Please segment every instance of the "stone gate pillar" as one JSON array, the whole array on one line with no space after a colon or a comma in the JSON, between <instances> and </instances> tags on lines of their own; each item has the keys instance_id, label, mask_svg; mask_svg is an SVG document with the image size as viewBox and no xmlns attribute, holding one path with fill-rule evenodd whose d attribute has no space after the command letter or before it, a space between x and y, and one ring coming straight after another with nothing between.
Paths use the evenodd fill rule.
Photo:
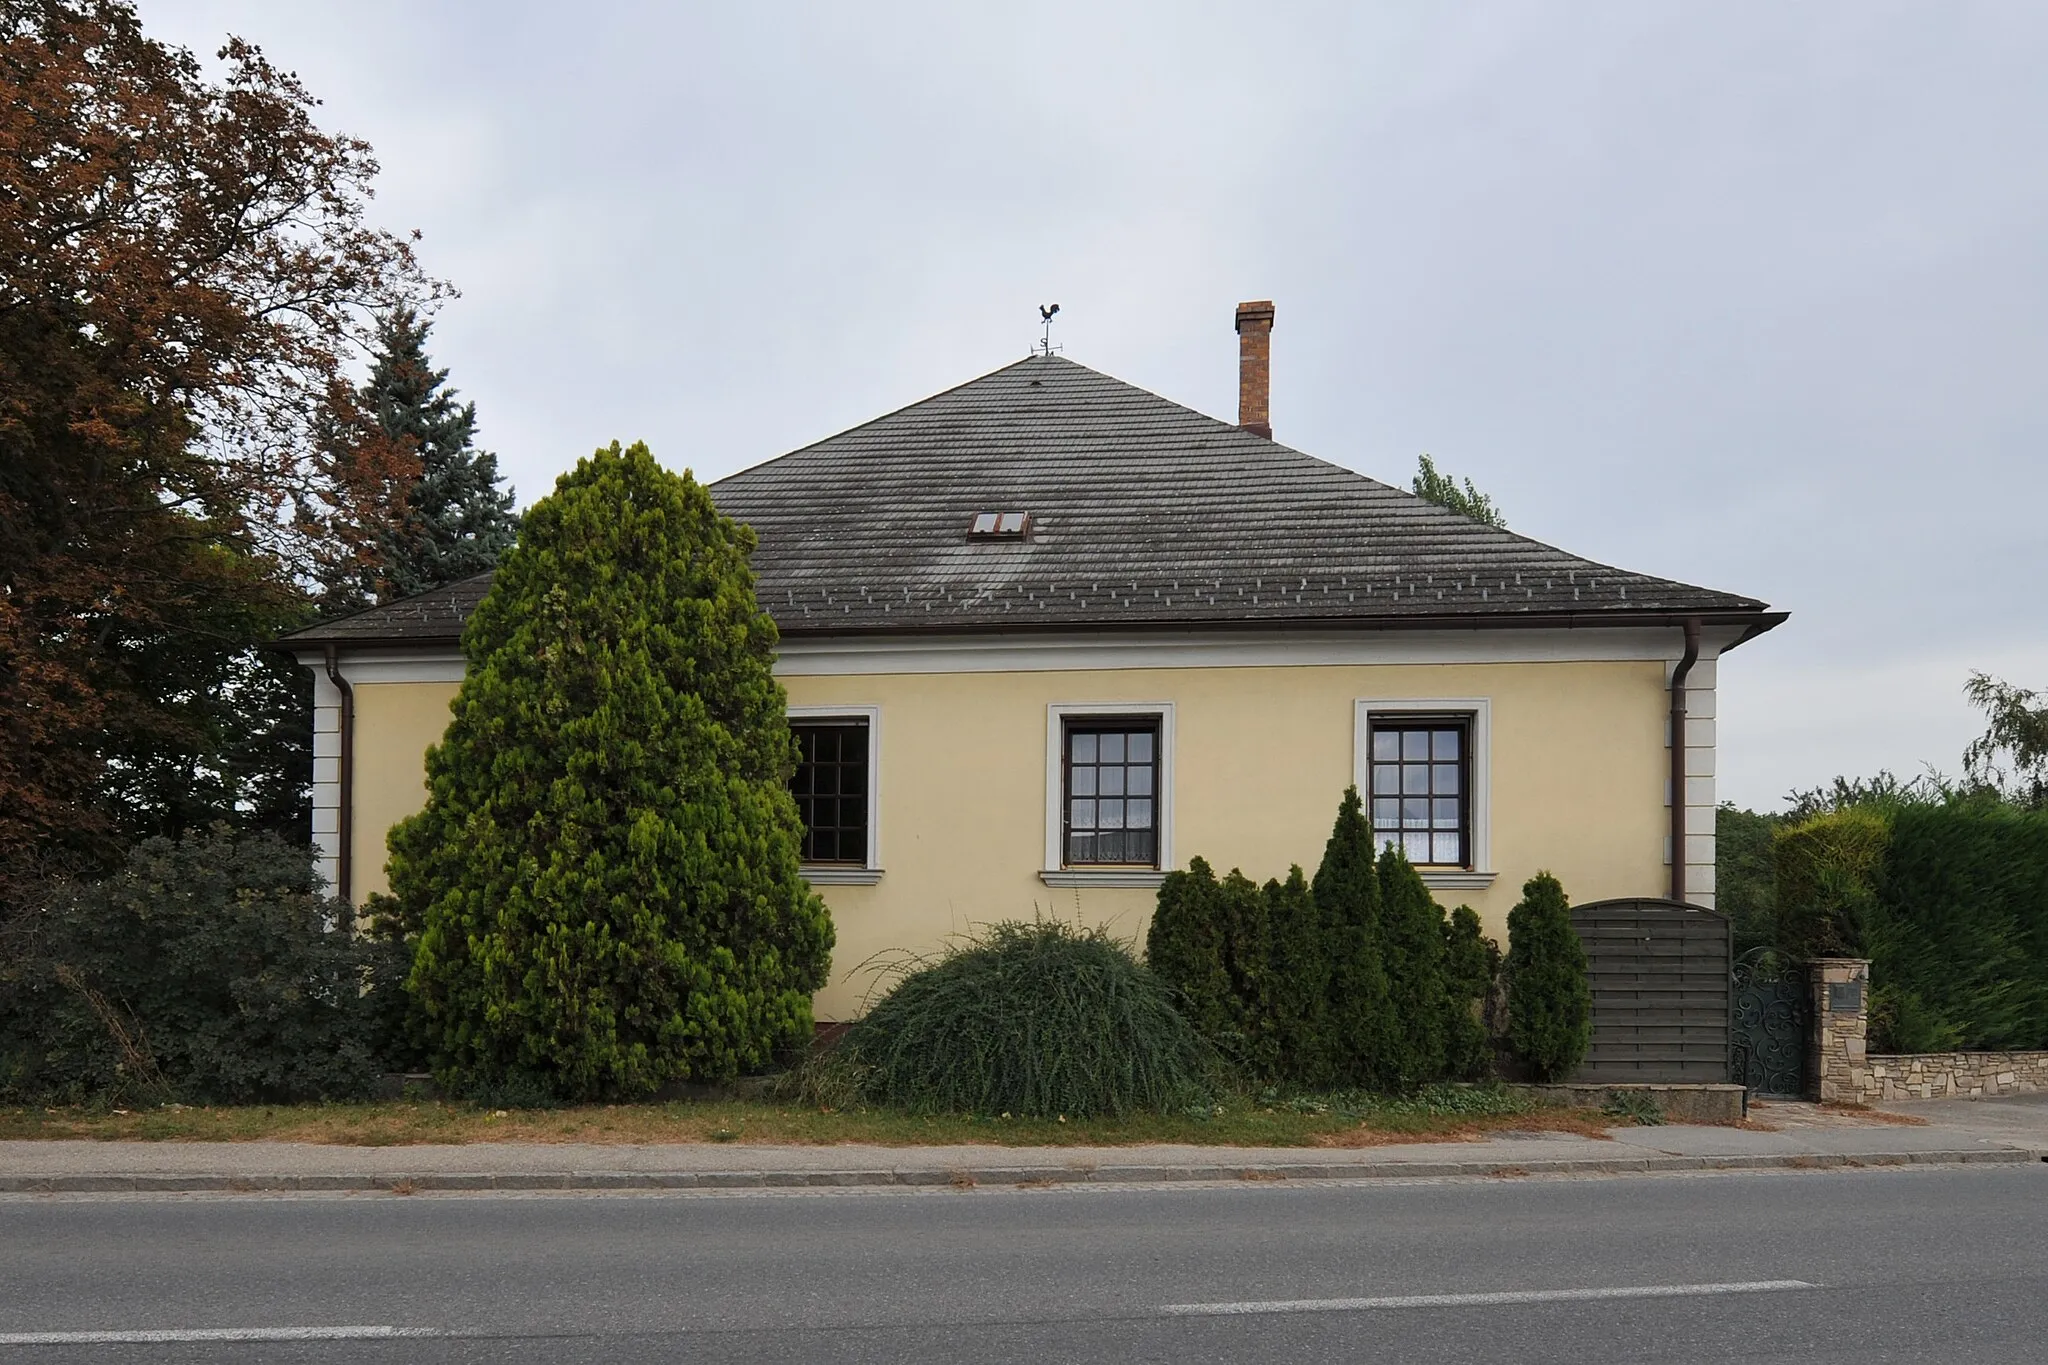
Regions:
<instances>
[{"instance_id":1,"label":"stone gate pillar","mask_svg":"<svg viewBox=\"0 0 2048 1365\"><path fill-rule=\"evenodd\" d=\"M1872 1089L1867 1054L1869 959L1826 958L1807 963L1812 1002L1807 1071L1811 1098L1823 1103L1866 1104Z\"/></svg>"}]
</instances>

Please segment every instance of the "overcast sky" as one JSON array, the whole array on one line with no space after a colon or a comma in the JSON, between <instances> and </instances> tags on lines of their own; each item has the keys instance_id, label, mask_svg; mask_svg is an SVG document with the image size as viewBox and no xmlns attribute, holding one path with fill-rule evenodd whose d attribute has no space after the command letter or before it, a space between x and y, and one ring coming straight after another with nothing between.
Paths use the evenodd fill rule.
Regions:
<instances>
[{"instance_id":1,"label":"overcast sky","mask_svg":"<svg viewBox=\"0 0 2048 1365\"><path fill-rule=\"evenodd\" d=\"M1037 338L1036 304L1058 300L1066 356L1234 421L1237 300L1276 299L1272 421L1284 442L1405 487L1421 451L1495 496L1514 529L1604 562L1768 599L1793 619L1721 665L1721 795L1760 808L1839 773L1954 768L1978 725L1960 690L1972 667L2048 688L2044 441L2048 429L2048 5L1961 3L1133 5L234 3L139 0L151 32L209 53L229 31L257 42L324 100L323 126L369 138L385 166L376 213L386 227L422 230L425 265L463 291L442 313L433 344L526 503L597 444L644 438L667 464L715 479L1012 361Z\"/></svg>"}]
</instances>

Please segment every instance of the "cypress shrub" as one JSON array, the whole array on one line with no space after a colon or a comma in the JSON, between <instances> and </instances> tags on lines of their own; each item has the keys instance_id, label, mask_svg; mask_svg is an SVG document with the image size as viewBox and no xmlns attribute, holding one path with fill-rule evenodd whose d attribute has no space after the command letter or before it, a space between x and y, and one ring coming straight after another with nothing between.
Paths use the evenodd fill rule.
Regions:
<instances>
[{"instance_id":1,"label":"cypress shrub","mask_svg":"<svg viewBox=\"0 0 2048 1365\"><path fill-rule=\"evenodd\" d=\"M1006 923L947 952L942 959L905 977L848 1031L835 1057L869 1100L921 1113L965 1113L1077 1118L1147 1111L1172 1112L1213 1099L1213 1056L1174 1003L1174 990L1101 930L1078 932L1060 922Z\"/></svg>"},{"instance_id":2,"label":"cypress shrub","mask_svg":"<svg viewBox=\"0 0 2048 1365\"><path fill-rule=\"evenodd\" d=\"M1509 997L1509 1041L1514 1054L1537 1080L1560 1080L1582 1061L1590 1044L1592 1004L1585 951L1570 922L1569 905L1563 886L1549 872L1540 872L1525 884L1522 898L1509 914L1510 945L1506 963Z\"/></svg>"},{"instance_id":3,"label":"cypress shrub","mask_svg":"<svg viewBox=\"0 0 2048 1365\"><path fill-rule=\"evenodd\" d=\"M795 762L782 689L771 674L777 632L753 596L752 532L719 514L703 486L660 468L644 445L610 447L579 463L531 512L462 636L468 668L445 739L428 752L428 804L389 835L396 922L421 925L409 982L438 1073L451 1088L583 1099L644 1096L671 1079L728 1079L810 1039L812 993L824 983L834 934L824 907L799 876L800 823L786 784Z\"/></svg>"},{"instance_id":4,"label":"cypress shrub","mask_svg":"<svg viewBox=\"0 0 2048 1365\"><path fill-rule=\"evenodd\" d=\"M1275 1079L1303 1089L1326 1088L1332 1081L1330 1046L1326 1034L1331 967L1324 927L1301 867L1291 867L1286 881L1270 880L1264 886L1270 947L1269 1007L1273 1039Z\"/></svg>"},{"instance_id":5,"label":"cypress shrub","mask_svg":"<svg viewBox=\"0 0 2048 1365\"><path fill-rule=\"evenodd\" d=\"M1399 845L1388 843L1377 862L1391 1038L1387 1079L1402 1091L1442 1078L1446 1070L1446 1019L1449 1001L1444 974L1444 914Z\"/></svg>"},{"instance_id":6,"label":"cypress shrub","mask_svg":"<svg viewBox=\"0 0 2048 1365\"><path fill-rule=\"evenodd\" d=\"M1388 982L1383 962L1379 885L1371 831L1363 815L1359 794L1353 785L1345 794L1311 889L1331 963L1326 1019L1332 1081L1377 1088L1396 1083L1397 1073L1390 1063L1392 1048Z\"/></svg>"},{"instance_id":7,"label":"cypress shrub","mask_svg":"<svg viewBox=\"0 0 2048 1365\"><path fill-rule=\"evenodd\" d=\"M1218 1040L1224 1051L1250 1077L1268 1083L1277 1078L1277 1029L1274 1017L1270 927L1267 901L1258 886L1235 869L1218 885L1218 905L1223 933L1225 971L1229 982L1229 1034Z\"/></svg>"},{"instance_id":8,"label":"cypress shrub","mask_svg":"<svg viewBox=\"0 0 2048 1365\"><path fill-rule=\"evenodd\" d=\"M1779 948L1793 959L1865 955L1876 888L1893 834L1888 813L1864 805L1832 811L1780 828L1773 837Z\"/></svg>"},{"instance_id":9,"label":"cypress shrub","mask_svg":"<svg viewBox=\"0 0 2048 1365\"><path fill-rule=\"evenodd\" d=\"M1493 1051L1485 1020L1485 1006L1501 964L1498 945L1484 936L1478 915L1469 905L1459 905L1444 922L1444 973L1446 992L1445 1051L1447 1071L1452 1079L1481 1080L1492 1072Z\"/></svg>"},{"instance_id":10,"label":"cypress shrub","mask_svg":"<svg viewBox=\"0 0 2048 1365\"><path fill-rule=\"evenodd\" d=\"M1266 902L1258 887L1235 869L1219 882L1205 859L1194 858L1188 871L1170 873L1161 886L1147 942L1146 964L1174 989L1181 1011L1206 1040L1256 1078L1270 1081L1276 1073L1276 1032L1269 1001L1271 986L1270 940Z\"/></svg>"},{"instance_id":11,"label":"cypress shrub","mask_svg":"<svg viewBox=\"0 0 2048 1365\"><path fill-rule=\"evenodd\" d=\"M1146 963L1172 991L1183 1014L1205 1038L1218 1039L1232 1028L1231 981L1225 965L1225 947L1220 902L1222 890L1209 863L1197 856L1186 871L1169 872L1160 886L1146 944Z\"/></svg>"}]
</instances>

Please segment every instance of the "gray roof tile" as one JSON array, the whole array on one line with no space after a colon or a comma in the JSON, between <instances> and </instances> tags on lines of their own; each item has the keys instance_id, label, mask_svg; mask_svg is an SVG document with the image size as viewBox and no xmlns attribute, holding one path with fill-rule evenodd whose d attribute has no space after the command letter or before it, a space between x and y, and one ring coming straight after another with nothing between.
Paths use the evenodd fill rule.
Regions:
<instances>
[{"instance_id":1,"label":"gray roof tile","mask_svg":"<svg viewBox=\"0 0 2048 1365\"><path fill-rule=\"evenodd\" d=\"M1400 490L1202 415L1058 356L1031 358L711 485L720 509L757 529L759 598L785 633L1340 623L1396 625L1446 618L1489 624L1569 618L1586 624L1682 614L1743 617L1766 612L1761 601L1611 568L1470 520ZM452 638L488 583L487 575L315 627L292 638L305 642ZM965 532L977 511L1028 510L1034 530L1026 541L970 541Z\"/></svg>"}]
</instances>

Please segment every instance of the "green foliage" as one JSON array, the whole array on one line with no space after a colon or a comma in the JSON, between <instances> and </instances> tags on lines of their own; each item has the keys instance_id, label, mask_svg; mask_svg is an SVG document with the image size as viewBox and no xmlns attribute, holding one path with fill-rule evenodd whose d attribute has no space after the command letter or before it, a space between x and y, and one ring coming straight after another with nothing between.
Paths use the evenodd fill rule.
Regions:
<instances>
[{"instance_id":1,"label":"green foliage","mask_svg":"<svg viewBox=\"0 0 2048 1365\"><path fill-rule=\"evenodd\" d=\"M434 368L425 350L432 323L403 306L379 320L377 356L358 400L384 437L418 460L417 478L394 490L392 523L380 528L374 552L366 562L349 564L329 587L329 606L352 607L409 596L492 569L515 540L519 523L512 492L502 489L495 454L475 449L476 412L474 403L458 403L456 391L446 385L448 370Z\"/></svg>"},{"instance_id":2,"label":"green foliage","mask_svg":"<svg viewBox=\"0 0 2048 1365\"><path fill-rule=\"evenodd\" d=\"M1879 1042L1889 1049L2030 1049L2048 1047L2048 812L2026 811L1993 801L1982 799L1902 808L1894 814L1866 938L1873 978L1884 994Z\"/></svg>"},{"instance_id":3,"label":"green foliage","mask_svg":"<svg viewBox=\"0 0 2048 1365\"><path fill-rule=\"evenodd\" d=\"M1891 817L1876 805L1852 805L1781 826L1774 837L1778 948L1794 959L1868 956L1867 937L1877 881L1891 840Z\"/></svg>"},{"instance_id":4,"label":"green foliage","mask_svg":"<svg viewBox=\"0 0 2048 1365\"><path fill-rule=\"evenodd\" d=\"M1271 971L1268 995L1276 1077L1300 1088L1320 1088L1330 1083L1333 1067L1327 1030L1331 965L1324 926L1301 868L1294 865L1285 881L1269 880L1263 889L1267 910Z\"/></svg>"},{"instance_id":5,"label":"green foliage","mask_svg":"<svg viewBox=\"0 0 2048 1365\"><path fill-rule=\"evenodd\" d=\"M1445 1063L1447 1074L1455 1079L1478 1080L1492 1073L1493 1050L1485 1019L1485 1006L1500 970L1500 952L1497 943L1484 936L1478 914L1468 905L1459 905L1443 922L1445 1005Z\"/></svg>"},{"instance_id":6,"label":"green foliage","mask_svg":"<svg viewBox=\"0 0 2048 1365\"><path fill-rule=\"evenodd\" d=\"M1210 1052L1175 1006L1173 988L1102 931L1082 933L1058 922L1007 922L905 977L848 1032L835 1056L867 1099L921 1113L1003 1114L1047 1118L1178 1111L1213 1100L1214 1064Z\"/></svg>"},{"instance_id":7,"label":"green foliage","mask_svg":"<svg viewBox=\"0 0 2048 1365\"><path fill-rule=\"evenodd\" d=\"M1424 454L1419 457L1418 472L1412 482L1412 491L1418 496L1488 526L1506 529L1505 516L1486 494L1479 491L1468 476L1462 482L1462 487L1457 479L1436 469L1431 456Z\"/></svg>"},{"instance_id":8,"label":"green foliage","mask_svg":"<svg viewBox=\"0 0 2048 1365\"><path fill-rule=\"evenodd\" d=\"M1187 872L1170 873L1162 885L1147 941L1146 964L1175 990L1177 1003L1200 1034L1252 1077L1268 1081L1276 1075L1279 1037L1269 998L1274 987L1267 902L1257 886L1235 870L1219 882L1207 862L1196 857Z\"/></svg>"},{"instance_id":9,"label":"green foliage","mask_svg":"<svg viewBox=\"0 0 2048 1365\"><path fill-rule=\"evenodd\" d=\"M798 875L799 821L786 785L794 760L783 691L772 675L776 628L754 599L750 531L719 514L701 484L661 469L644 445L610 447L581 462L533 509L463 635L468 668L445 740L428 752L429 799L423 811L392 829L390 872L398 923L421 925L409 983L439 1075L454 1089L521 1084L565 1098L642 1097L672 1079L728 1079L810 1039L812 995L825 981L833 935L826 909Z\"/></svg>"},{"instance_id":10,"label":"green foliage","mask_svg":"<svg viewBox=\"0 0 2048 1365\"><path fill-rule=\"evenodd\" d=\"M1963 1043L1962 1030L1942 1017L1915 992L1892 984L1874 982L1869 995L1868 1046L1872 1052L1901 1054L1946 1052L1960 1049Z\"/></svg>"},{"instance_id":11,"label":"green foliage","mask_svg":"<svg viewBox=\"0 0 2048 1365\"><path fill-rule=\"evenodd\" d=\"M1397 1084L1399 1072L1390 1062L1394 1044L1380 914L1380 892L1371 830L1364 818L1356 786L1346 791L1312 888L1331 965L1326 1021L1333 1079L1341 1083L1377 1087Z\"/></svg>"},{"instance_id":12,"label":"green foliage","mask_svg":"<svg viewBox=\"0 0 2048 1365\"><path fill-rule=\"evenodd\" d=\"M1964 686L1969 701L1986 713L1987 731L1967 747L1964 754L1965 769L1976 781L2017 804L2039 809L2048 808L2048 695L2021 688L1975 671Z\"/></svg>"},{"instance_id":13,"label":"green foliage","mask_svg":"<svg viewBox=\"0 0 2048 1365\"><path fill-rule=\"evenodd\" d=\"M1230 978L1225 966L1224 932L1219 902L1223 891L1207 861L1197 856L1186 871L1169 871L1160 887L1146 943L1146 961L1151 970L1174 991L1179 1009L1201 1035L1214 1041L1231 1030L1233 1012Z\"/></svg>"},{"instance_id":14,"label":"green foliage","mask_svg":"<svg viewBox=\"0 0 2048 1365\"><path fill-rule=\"evenodd\" d=\"M1549 872L1540 872L1524 885L1522 898L1509 914L1510 945L1506 963L1509 1006L1509 1043L1516 1057L1541 1082L1563 1079L1583 1060L1591 1041L1591 1000L1586 953L1570 922L1569 903L1562 885Z\"/></svg>"},{"instance_id":15,"label":"green foliage","mask_svg":"<svg viewBox=\"0 0 2048 1365\"><path fill-rule=\"evenodd\" d=\"M1773 837L1781 821L1776 816L1748 811L1724 802L1716 811L1716 906L1731 919L1734 952L1738 957L1752 949L1777 943L1776 897Z\"/></svg>"},{"instance_id":16,"label":"green foliage","mask_svg":"<svg viewBox=\"0 0 2048 1365\"><path fill-rule=\"evenodd\" d=\"M1639 1126L1663 1126L1666 1122L1666 1113L1654 1094L1641 1090L1615 1090L1609 1092L1602 1105L1602 1114Z\"/></svg>"},{"instance_id":17,"label":"green foliage","mask_svg":"<svg viewBox=\"0 0 2048 1365\"><path fill-rule=\"evenodd\" d=\"M1387 1080L1402 1091L1442 1077L1447 1069L1446 1029L1450 1003L1445 976L1445 917L1417 872L1397 845L1389 843L1380 855L1376 869L1380 888L1383 959L1388 988L1390 1035Z\"/></svg>"},{"instance_id":18,"label":"green foliage","mask_svg":"<svg viewBox=\"0 0 2048 1365\"><path fill-rule=\"evenodd\" d=\"M382 1067L378 1049L381 1006L399 994L404 961L389 945L353 935L346 905L317 891L310 852L269 835L237 837L223 829L137 844L117 871L99 882L56 886L7 926L0 940L0 1094L26 1102L232 1102L360 1098L369 1094Z\"/></svg>"}]
</instances>

